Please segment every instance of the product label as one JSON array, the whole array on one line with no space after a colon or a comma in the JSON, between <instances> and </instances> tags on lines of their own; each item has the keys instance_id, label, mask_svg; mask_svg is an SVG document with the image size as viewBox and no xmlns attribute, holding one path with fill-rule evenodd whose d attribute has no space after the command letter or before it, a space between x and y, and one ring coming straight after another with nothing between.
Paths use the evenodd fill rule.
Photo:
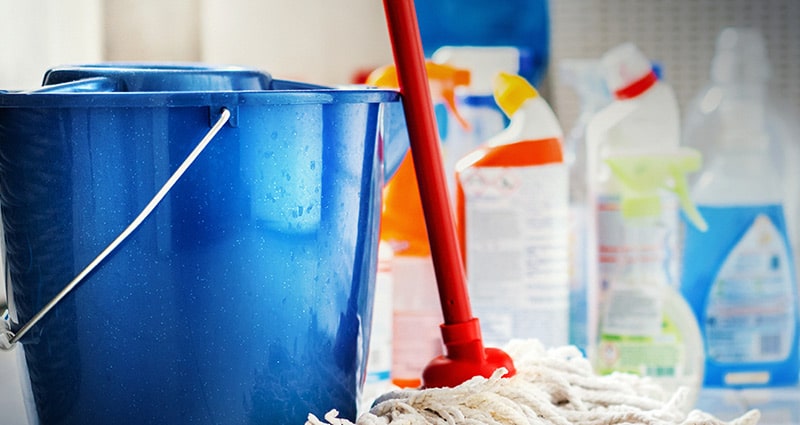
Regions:
<instances>
[{"instance_id":1,"label":"product label","mask_svg":"<svg viewBox=\"0 0 800 425\"><path fill-rule=\"evenodd\" d=\"M611 335L602 335L599 346L600 354L599 366L596 371L601 374L609 374L615 372L620 372L660 378L672 378L680 375L678 368L682 361L680 344L674 341L666 342L658 342L648 338L641 338L623 337Z\"/></svg>"},{"instance_id":2,"label":"product label","mask_svg":"<svg viewBox=\"0 0 800 425\"><path fill-rule=\"evenodd\" d=\"M483 326L483 337L492 344L503 344L514 338L537 338L550 347L567 344L569 331L568 186L568 172L565 165L560 163L525 167L473 167L461 173L460 182L464 192L466 227L466 254L469 288L473 307Z\"/></svg>"},{"instance_id":3,"label":"product label","mask_svg":"<svg viewBox=\"0 0 800 425\"><path fill-rule=\"evenodd\" d=\"M747 207L699 207L700 211L709 223L709 231L704 234L690 228L686 232L686 248L685 277L682 291L697 315L703 333L707 357L707 382L722 383L742 379L738 376L760 372L771 383L781 375L796 382L798 373L797 344L797 306L794 270L781 205ZM766 383L762 377L758 381L740 383ZM744 370L740 367L748 364L753 366ZM778 369L786 364L790 369Z\"/></svg>"},{"instance_id":4,"label":"product label","mask_svg":"<svg viewBox=\"0 0 800 425\"><path fill-rule=\"evenodd\" d=\"M392 281L393 285L392 304L393 317L392 324L391 380L398 386L417 386L423 370L430 360L444 353L440 327L443 319L437 291L434 267L430 256L422 257L395 255L392 261Z\"/></svg>"},{"instance_id":5,"label":"product label","mask_svg":"<svg viewBox=\"0 0 800 425\"><path fill-rule=\"evenodd\" d=\"M619 196L603 196L598 199L597 208L597 242L601 305L609 288L618 281L624 281L624 278L644 266L657 269L669 285L677 286L678 281L677 277L680 263L677 254L677 239L678 217L676 201L671 197L662 198L661 216L652 218L653 225L644 230L627 222L621 214Z\"/></svg>"},{"instance_id":6,"label":"product label","mask_svg":"<svg viewBox=\"0 0 800 425\"><path fill-rule=\"evenodd\" d=\"M637 291L625 291L621 298L619 291L611 290L609 300L609 312L602 322L596 364L598 373L607 374L616 371L660 378L680 378L685 371L686 356L680 329L672 322L662 306L664 295L663 291L658 291L654 294L650 291L646 293ZM645 317L645 308L654 307L657 314L650 313L646 323L641 329L637 328L634 316ZM629 315L625 311L630 309L639 310L635 313ZM658 285L653 282L648 282L652 286ZM634 294L634 298L629 297Z\"/></svg>"},{"instance_id":7,"label":"product label","mask_svg":"<svg viewBox=\"0 0 800 425\"><path fill-rule=\"evenodd\" d=\"M628 280L619 280L609 289L606 299L602 321L602 331L606 334L651 337L658 335L661 331L663 307L659 285L664 284L655 280L646 281L641 278Z\"/></svg>"}]
</instances>

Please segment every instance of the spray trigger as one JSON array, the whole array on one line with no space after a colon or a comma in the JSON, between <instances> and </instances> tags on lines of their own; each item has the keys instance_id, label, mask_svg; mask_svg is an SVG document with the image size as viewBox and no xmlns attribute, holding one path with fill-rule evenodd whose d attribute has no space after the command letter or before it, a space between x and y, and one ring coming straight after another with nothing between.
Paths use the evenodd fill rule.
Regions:
<instances>
[{"instance_id":1,"label":"spray trigger","mask_svg":"<svg viewBox=\"0 0 800 425\"><path fill-rule=\"evenodd\" d=\"M651 217L659 215L661 210L661 198L658 190L668 190L676 194L682 209L691 223L700 231L707 231L708 225L690 198L686 174L698 170L702 162L700 153L693 149L682 147L667 151L641 153L634 151L625 152L606 158L605 162L621 187L621 208L623 216L627 218L642 217Z\"/></svg>"},{"instance_id":2,"label":"spray trigger","mask_svg":"<svg viewBox=\"0 0 800 425\"><path fill-rule=\"evenodd\" d=\"M470 130L471 127L469 123L461 114L456 106L455 97L455 88L459 86L468 86L470 83L470 70L458 68L445 64L440 64L430 61L425 62L428 80L431 86L431 90L436 92L439 98L443 100L446 106L464 130ZM394 65L388 65L372 71L367 79L367 84L378 87L391 88L399 88L396 69Z\"/></svg>"}]
</instances>

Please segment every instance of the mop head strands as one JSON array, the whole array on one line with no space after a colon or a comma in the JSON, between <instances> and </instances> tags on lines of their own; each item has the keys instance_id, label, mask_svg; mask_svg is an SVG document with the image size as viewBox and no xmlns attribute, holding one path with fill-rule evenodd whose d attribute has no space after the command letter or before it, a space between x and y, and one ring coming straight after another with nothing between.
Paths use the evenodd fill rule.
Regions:
<instances>
[{"instance_id":1,"label":"mop head strands","mask_svg":"<svg viewBox=\"0 0 800 425\"><path fill-rule=\"evenodd\" d=\"M425 424L446 425L523 425L527 424L548 425L590 425L631 424L668 425L674 424L693 425L755 425L760 417L759 411L753 410L727 423L707 413L692 409L693 399L689 388L681 388L673 394L668 394L651 379L620 373L602 376L595 374L590 364L575 347L569 346L547 349L536 340L513 341L504 349L512 358L517 369L516 376L501 379L506 369L499 369L490 378L476 377L454 388L435 388L419 390L399 390L387 393L377 399L370 410L357 419L356 425L421 425ZM305 425L353 425L350 421L338 418L338 413L333 409L321 420L310 414Z\"/></svg>"}]
</instances>

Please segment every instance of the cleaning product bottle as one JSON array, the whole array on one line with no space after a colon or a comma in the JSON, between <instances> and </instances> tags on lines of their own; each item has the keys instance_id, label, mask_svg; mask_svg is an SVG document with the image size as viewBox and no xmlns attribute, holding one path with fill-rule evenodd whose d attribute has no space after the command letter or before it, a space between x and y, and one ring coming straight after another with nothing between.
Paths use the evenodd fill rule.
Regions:
<instances>
[{"instance_id":1,"label":"cleaning product bottle","mask_svg":"<svg viewBox=\"0 0 800 425\"><path fill-rule=\"evenodd\" d=\"M692 195L700 210L709 222L709 232L701 233L689 228L686 232L682 293L691 305L701 326L706 350L705 385L730 387L792 385L797 384L800 367L798 348L799 325L796 274L787 226L785 186L785 176L781 175L779 156L770 155L783 144L770 129L769 123L775 118L768 115L766 83L769 73L762 36L753 30L727 29L720 34L712 67L713 88L703 94L706 104L704 120L695 120L686 135L687 143L706 146L710 160L709 166L694 185Z\"/></svg>"},{"instance_id":2,"label":"cleaning product bottle","mask_svg":"<svg viewBox=\"0 0 800 425\"><path fill-rule=\"evenodd\" d=\"M677 99L671 87L658 79L647 58L633 43L625 43L609 50L601 59L608 90L613 96L613 101L593 116L586 128L586 154L587 226L587 274L588 288L592 302L587 305L589 353L596 352L598 318L608 284L626 273L627 265L625 253L640 249L616 235L615 229L625 228L619 210L619 188L602 158L617 150L639 147L660 151L678 146L680 138L680 123ZM671 253L666 256L669 283L677 286L678 282L676 274L679 264L676 254L677 246L678 213L674 205L666 203L661 221L672 231L667 236L664 249Z\"/></svg>"},{"instance_id":3,"label":"cleaning product bottle","mask_svg":"<svg viewBox=\"0 0 800 425\"><path fill-rule=\"evenodd\" d=\"M677 244L678 212L676 198L659 193L660 202L648 201L648 215L639 223L626 218L622 212L623 179L615 178L607 160L632 153L641 157L662 157L669 167L679 147L680 133L678 104L672 88L656 77L650 62L634 44L625 43L608 51L602 58L608 88L614 95L614 101L595 115L587 125L587 188L589 195L590 283L597 291L596 305L590 305L593 334L589 340L591 357L599 372L623 369L657 377L669 388L672 382L693 382L692 375L701 376L698 367L691 367L689 351L692 335L697 330L682 320L692 317L680 314L679 297L658 298L669 291L663 287L677 288L678 282L679 253ZM664 177L662 172L649 171L649 178L655 180L648 189L660 186ZM637 285L640 276L646 276L651 284ZM661 327L665 325L670 327L667 334ZM647 165L654 167L651 159Z\"/></svg>"},{"instance_id":4,"label":"cleaning product bottle","mask_svg":"<svg viewBox=\"0 0 800 425\"><path fill-rule=\"evenodd\" d=\"M442 354L442 348L439 327L443 320L439 304L435 276L412 159L410 153L385 188L380 239L391 246L394 251L392 262L393 297L391 379L393 384L403 388L420 386L422 372L430 359Z\"/></svg>"},{"instance_id":5,"label":"cleaning product bottle","mask_svg":"<svg viewBox=\"0 0 800 425\"><path fill-rule=\"evenodd\" d=\"M600 60L567 59L561 61L558 68L561 79L577 93L580 106L580 112L572 128L564 138L564 148L565 162L569 169L570 247L569 251L570 301L570 320L569 343L576 346L585 354L588 344L588 306L594 294L587 282L587 243L586 234L588 230L586 202L587 198L586 187L586 127L591 117L610 102L610 98L604 77Z\"/></svg>"},{"instance_id":6,"label":"cleaning product bottle","mask_svg":"<svg viewBox=\"0 0 800 425\"><path fill-rule=\"evenodd\" d=\"M431 359L443 354L443 350L439 326L443 320L437 289L434 270L412 156L409 151L383 192L380 241L392 249L391 272L393 289L392 298L392 339L390 376L393 384L402 388L419 387L423 370ZM427 62L426 66L434 100L443 102L451 109L451 113L463 125L467 125L455 106L454 87L469 83L469 72L452 66ZM395 67L391 65L374 71L367 79L367 84L383 87L397 87L397 77Z\"/></svg>"},{"instance_id":7,"label":"cleaning product bottle","mask_svg":"<svg viewBox=\"0 0 800 425\"><path fill-rule=\"evenodd\" d=\"M517 48L504 46L493 47L485 46L443 46L435 51L432 57L432 61L468 70L470 74L470 84L457 87L455 97L457 109L469 125L468 127L448 124L442 141L442 150L449 191L455 202L455 165L462 157L476 149L483 143L502 131L507 125L507 119L495 101L492 91L492 80L498 72L517 74L520 68L520 53Z\"/></svg>"},{"instance_id":8,"label":"cleaning product bottle","mask_svg":"<svg viewBox=\"0 0 800 425\"><path fill-rule=\"evenodd\" d=\"M624 226L612 230L629 246L637 248L625 253L627 266L625 272L614 276L606 291L599 322L599 343L594 365L598 373L626 372L651 377L671 392L682 386L690 388L692 397L696 398L702 382L704 358L700 331L690 308L676 288L671 285L665 264L670 252L663 247L671 229L662 221L664 208L662 204L669 201L661 191L675 192L692 224L702 231L708 227L690 200L685 174L701 167L699 152L685 148L675 148L663 151L634 149L619 149L604 158L619 189L619 212Z\"/></svg>"},{"instance_id":9,"label":"cleaning product bottle","mask_svg":"<svg viewBox=\"0 0 800 425\"><path fill-rule=\"evenodd\" d=\"M369 409L375 400L381 395L392 389L391 378L392 327L393 315L393 287L392 264L394 253L390 245L386 242L380 242L378 250L378 268L376 276L373 304L373 310L366 370L366 376L359 405L360 414Z\"/></svg>"},{"instance_id":10,"label":"cleaning product bottle","mask_svg":"<svg viewBox=\"0 0 800 425\"><path fill-rule=\"evenodd\" d=\"M527 81L519 76L500 72L494 82L494 94L498 104L511 119L511 123L503 132L486 142L484 146L464 157L457 165L457 212L460 241L465 257L468 285L476 316L481 317L486 344L503 345L513 338L536 338L549 346L565 345L568 340L569 301L568 272L568 176L562 153L562 131L554 114L547 103Z\"/></svg>"}]
</instances>

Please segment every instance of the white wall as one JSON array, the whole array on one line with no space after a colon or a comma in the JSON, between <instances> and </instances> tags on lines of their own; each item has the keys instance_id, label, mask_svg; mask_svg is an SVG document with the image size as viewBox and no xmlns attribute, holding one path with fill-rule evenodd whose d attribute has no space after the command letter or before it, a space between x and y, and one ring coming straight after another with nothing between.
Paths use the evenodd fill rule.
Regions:
<instances>
[{"instance_id":1,"label":"white wall","mask_svg":"<svg viewBox=\"0 0 800 425\"><path fill-rule=\"evenodd\" d=\"M142 61L195 62L201 60L200 34L202 30L200 26L200 1L196 0L100 0L103 5L104 60L113 61Z\"/></svg>"},{"instance_id":2,"label":"white wall","mask_svg":"<svg viewBox=\"0 0 800 425\"><path fill-rule=\"evenodd\" d=\"M32 88L40 85L44 70L59 64L107 61L205 62L255 67L272 73L279 78L290 78L325 84L348 84L355 72L391 63L392 58L381 0L282 0L262 1L240 0L0 0L0 16L8 17L0 28L0 89Z\"/></svg>"},{"instance_id":3,"label":"white wall","mask_svg":"<svg viewBox=\"0 0 800 425\"><path fill-rule=\"evenodd\" d=\"M277 78L295 79L324 84L343 84L349 82L354 72L366 68L370 69L390 63L392 58L381 0L294 0L288 1L202 0L202 58L213 63L232 63L254 66L270 72Z\"/></svg>"},{"instance_id":4,"label":"white wall","mask_svg":"<svg viewBox=\"0 0 800 425\"><path fill-rule=\"evenodd\" d=\"M102 18L102 0L33 0L29 1L11 0L0 0L0 16L3 21L0 25L0 89L23 89L34 88L40 85L44 71L55 64L99 61L102 57L103 33L101 24Z\"/></svg>"},{"instance_id":5,"label":"white wall","mask_svg":"<svg viewBox=\"0 0 800 425\"><path fill-rule=\"evenodd\" d=\"M55 64L100 61L198 61L249 66L269 71L279 78L290 78L325 84L348 83L355 72L389 63L392 59L381 0L0 0L0 15L7 17L0 29L0 88L7 89L39 85L43 71ZM554 0L550 2L551 18L551 67L545 91L567 128L573 120L577 109L575 95L560 82L554 67L563 58L596 58L613 45L629 39L664 64L666 76L673 84L683 105L706 79L716 34L727 25L746 25L758 27L764 32L774 70L776 89L800 107L800 0Z\"/></svg>"}]
</instances>

